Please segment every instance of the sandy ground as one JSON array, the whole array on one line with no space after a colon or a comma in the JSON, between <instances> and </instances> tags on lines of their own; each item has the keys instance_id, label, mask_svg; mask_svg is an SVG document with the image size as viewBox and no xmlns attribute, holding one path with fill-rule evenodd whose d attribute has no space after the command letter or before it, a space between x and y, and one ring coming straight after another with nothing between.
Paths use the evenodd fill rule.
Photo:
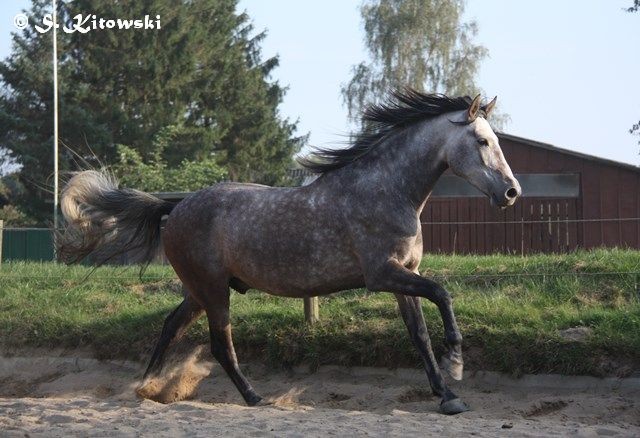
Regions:
<instances>
[{"instance_id":1,"label":"sandy ground","mask_svg":"<svg viewBox=\"0 0 640 438\"><path fill-rule=\"evenodd\" d=\"M454 389L474 410L454 417L437 414L438 400L430 395L425 377L420 370L324 367L314 373L302 368L286 372L272 372L255 363L243 367L256 389L272 402L271 406L247 408L220 368L194 358L187 360L181 371L169 372L161 393L167 397L190 396L191 400L165 404L141 399L135 394L143 368L142 364L127 362L103 362L88 358L40 356L0 357L0 437L25 436L172 436L275 436L279 437L348 436L569 436L640 436L640 378L620 379L600 379L584 377L532 376L516 379L493 373L476 373L453 385ZM203 377L195 393L191 390Z\"/></svg>"}]
</instances>

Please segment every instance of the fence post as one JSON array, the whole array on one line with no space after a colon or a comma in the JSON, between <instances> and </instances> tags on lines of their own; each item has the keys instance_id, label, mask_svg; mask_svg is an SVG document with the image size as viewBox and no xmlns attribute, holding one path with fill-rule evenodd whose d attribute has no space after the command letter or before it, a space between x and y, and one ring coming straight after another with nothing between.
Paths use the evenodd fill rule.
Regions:
<instances>
[{"instance_id":1,"label":"fence post","mask_svg":"<svg viewBox=\"0 0 640 438\"><path fill-rule=\"evenodd\" d=\"M3 238L3 220L0 220L0 265L2 262L2 256Z\"/></svg>"},{"instance_id":2,"label":"fence post","mask_svg":"<svg viewBox=\"0 0 640 438\"><path fill-rule=\"evenodd\" d=\"M304 297L304 307L305 321L309 324L313 325L319 321L319 302L318 297Z\"/></svg>"},{"instance_id":3,"label":"fence post","mask_svg":"<svg viewBox=\"0 0 640 438\"><path fill-rule=\"evenodd\" d=\"M304 303L304 308L305 320L307 324L313 325L319 321L319 302L318 297L306 297L303 299ZM317 175L307 175L301 185L304 186L309 184L317 179Z\"/></svg>"}]
</instances>

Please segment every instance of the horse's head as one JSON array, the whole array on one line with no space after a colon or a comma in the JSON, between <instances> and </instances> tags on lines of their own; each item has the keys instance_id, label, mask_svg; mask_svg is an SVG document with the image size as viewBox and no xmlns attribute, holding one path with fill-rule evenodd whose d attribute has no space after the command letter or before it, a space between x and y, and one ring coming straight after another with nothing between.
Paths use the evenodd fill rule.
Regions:
<instances>
[{"instance_id":1,"label":"horse's head","mask_svg":"<svg viewBox=\"0 0 640 438\"><path fill-rule=\"evenodd\" d=\"M444 149L447 163L454 173L462 177L489 197L491 202L502 208L513 205L521 193L521 188L519 183L515 178L501 150L498 139L486 119L496 103L496 97L487 106L481 106L479 94L473 101L468 110L460 112L450 119L457 127L449 137Z\"/></svg>"}]
</instances>

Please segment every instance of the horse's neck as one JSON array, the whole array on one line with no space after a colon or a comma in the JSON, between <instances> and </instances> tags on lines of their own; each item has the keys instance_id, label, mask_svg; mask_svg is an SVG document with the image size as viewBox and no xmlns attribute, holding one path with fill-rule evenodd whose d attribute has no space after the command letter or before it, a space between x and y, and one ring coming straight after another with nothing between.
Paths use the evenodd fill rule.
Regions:
<instances>
[{"instance_id":1,"label":"horse's neck","mask_svg":"<svg viewBox=\"0 0 640 438\"><path fill-rule=\"evenodd\" d=\"M403 132L396 133L379 145L358 165L355 173L362 182L366 182L365 187L370 187L376 190L383 188L388 196L392 191L394 199L404 199L408 202L418 211L422 209L438 179L448 167L441 149L444 145L444 134L438 132L438 125L432 121L426 121L419 124L409 127Z\"/></svg>"}]
</instances>

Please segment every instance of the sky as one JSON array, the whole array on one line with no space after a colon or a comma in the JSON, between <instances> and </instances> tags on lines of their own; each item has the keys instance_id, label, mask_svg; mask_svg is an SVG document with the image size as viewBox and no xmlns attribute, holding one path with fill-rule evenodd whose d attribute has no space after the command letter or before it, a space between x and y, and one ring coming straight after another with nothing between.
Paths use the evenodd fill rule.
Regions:
<instances>
[{"instance_id":1,"label":"sky","mask_svg":"<svg viewBox=\"0 0 640 438\"><path fill-rule=\"evenodd\" d=\"M640 57L637 53L640 42L640 13L630 14L622 11L632 0L541 0L534 2L494 0L468 0L464 20L476 20L480 28L475 42L488 48L490 57L483 62L476 82L490 98L497 94L501 112L507 113L511 119L506 132L589 154L629 163L640 165L640 137L629 135L629 128L640 119ZM239 8L248 12L257 31L266 30L268 34L263 44L263 56L280 56L280 66L273 73L273 78L289 89L280 110L283 116L299 121L299 133L311 132L310 145L339 148L350 128L340 92L341 85L349 80L351 67L366 59L358 0L325 0L321 2L294 0L240 0ZM25 0L0 3L0 59L9 56L14 15L31 3Z\"/></svg>"}]
</instances>

